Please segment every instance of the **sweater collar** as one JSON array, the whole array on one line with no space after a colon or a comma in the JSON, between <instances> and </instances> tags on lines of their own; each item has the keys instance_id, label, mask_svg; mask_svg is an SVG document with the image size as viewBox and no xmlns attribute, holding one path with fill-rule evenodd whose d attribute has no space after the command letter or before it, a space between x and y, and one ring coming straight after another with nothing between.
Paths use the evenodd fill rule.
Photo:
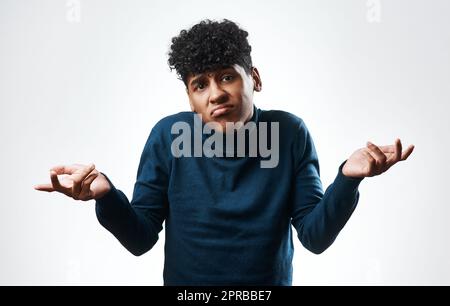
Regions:
<instances>
[{"instance_id":1,"label":"sweater collar","mask_svg":"<svg viewBox=\"0 0 450 306\"><path fill-rule=\"evenodd\" d=\"M193 116L197 116L194 121L194 131L201 129L202 133L202 143L205 143L206 140L216 133L222 134L222 138L223 140L222 144L223 152L223 157L228 157L226 156L232 155L236 158L237 152L237 133L235 130L233 133L234 141L234 145L231 147L227 146L227 135L219 132L212 131L211 135L203 132L205 124L195 112ZM253 104L253 114L249 121L248 120L245 124L251 123L249 125L249 131L246 135L245 140L245 149L247 153L249 150L249 140L250 136L249 135L253 133L257 133L257 129L259 121L259 114L260 110Z\"/></svg>"}]
</instances>

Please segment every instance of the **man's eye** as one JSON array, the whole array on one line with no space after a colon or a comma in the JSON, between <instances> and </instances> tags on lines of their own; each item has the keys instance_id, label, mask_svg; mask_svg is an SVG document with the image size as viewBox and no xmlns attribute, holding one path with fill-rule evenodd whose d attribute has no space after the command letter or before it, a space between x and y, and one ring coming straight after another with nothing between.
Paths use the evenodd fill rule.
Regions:
<instances>
[{"instance_id":1,"label":"man's eye","mask_svg":"<svg viewBox=\"0 0 450 306\"><path fill-rule=\"evenodd\" d=\"M223 76L222 80L227 81L229 81L233 80L233 76L231 75L227 75Z\"/></svg>"},{"instance_id":2,"label":"man's eye","mask_svg":"<svg viewBox=\"0 0 450 306\"><path fill-rule=\"evenodd\" d=\"M206 86L206 85L202 83L198 83L196 87L197 87L197 89L201 90L205 88Z\"/></svg>"}]
</instances>

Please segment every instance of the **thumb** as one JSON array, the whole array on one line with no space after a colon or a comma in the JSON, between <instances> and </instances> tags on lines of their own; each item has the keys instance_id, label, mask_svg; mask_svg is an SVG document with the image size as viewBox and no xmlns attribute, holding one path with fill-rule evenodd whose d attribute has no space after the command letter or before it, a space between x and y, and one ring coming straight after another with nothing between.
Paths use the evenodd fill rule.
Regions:
<instances>
[{"instance_id":1,"label":"thumb","mask_svg":"<svg viewBox=\"0 0 450 306\"><path fill-rule=\"evenodd\" d=\"M42 191L51 192L55 191L55 190L51 184L38 184L40 185L35 185L34 188L35 190Z\"/></svg>"}]
</instances>

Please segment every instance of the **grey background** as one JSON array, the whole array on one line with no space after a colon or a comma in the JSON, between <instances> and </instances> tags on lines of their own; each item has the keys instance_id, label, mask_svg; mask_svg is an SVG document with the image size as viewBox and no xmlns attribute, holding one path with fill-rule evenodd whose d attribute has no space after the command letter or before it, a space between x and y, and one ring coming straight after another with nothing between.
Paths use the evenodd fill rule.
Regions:
<instances>
[{"instance_id":1,"label":"grey background","mask_svg":"<svg viewBox=\"0 0 450 306\"><path fill-rule=\"evenodd\" d=\"M254 63L261 73L264 91L255 95L255 104L262 109L284 109L303 118L311 131L320 157L322 178L325 188L333 181L340 163L369 140L377 144L390 144L399 136L405 144L415 143L416 150L408 161L397 165L386 174L362 181L359 206L335 243L321 256L310 254L295 240L294 285L331 284L450 284L449 202L445 195L448 175L450 78L450 2L445 0L317 1L130 1L82 0L78 20L72 1L0 0L0 135L1 139L0 284L162 284L164 233L150 253L138 258L128 253L95 219L94 202L75 201L60 194L36 192L32 186L49 181L49 168L57 164L93 162L131 199L139 158L151 128L163 116L190 109L183 85L168 68L166 54L172 36L204 18L230 18L250 32ZM379 3L380 10L374 21L372 13Z\"/></svg>"}]
</instances>

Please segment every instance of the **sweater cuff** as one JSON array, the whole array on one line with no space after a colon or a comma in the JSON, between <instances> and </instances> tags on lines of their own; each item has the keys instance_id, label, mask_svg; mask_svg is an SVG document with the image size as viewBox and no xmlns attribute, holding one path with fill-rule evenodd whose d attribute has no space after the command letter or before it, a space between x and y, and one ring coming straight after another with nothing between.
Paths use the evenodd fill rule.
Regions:
<instances>
[{"instance_id":1,"label":"sweater cuff","mask_svg":"<svg viewBox=\"0 0 450 306\"><path fill-rule=\"evenodd\" d=\"M108 208L111 209L117 205L121 200L120 193L119 191L110 180L104 173L100 172L102 174L103 174L109 183L111 188L104 196L96 200L96 206L98 211L101 212Z\"/></svg>"},{"instance_id":2,"label":"sweater cuff","mask_svg":"<svg viewBox=\"0 0 450 306\"><path fill-rule=\"evenodd\" d=\"M342 194L351 194L357 192L359 184L360 184L363 179L364 178L357 178L345 176L342 171L342 169L345 164L347 160L340 165L339 170L334 183L335 189L337 189L343 192Z\"/></svg>"}]
</instances>

